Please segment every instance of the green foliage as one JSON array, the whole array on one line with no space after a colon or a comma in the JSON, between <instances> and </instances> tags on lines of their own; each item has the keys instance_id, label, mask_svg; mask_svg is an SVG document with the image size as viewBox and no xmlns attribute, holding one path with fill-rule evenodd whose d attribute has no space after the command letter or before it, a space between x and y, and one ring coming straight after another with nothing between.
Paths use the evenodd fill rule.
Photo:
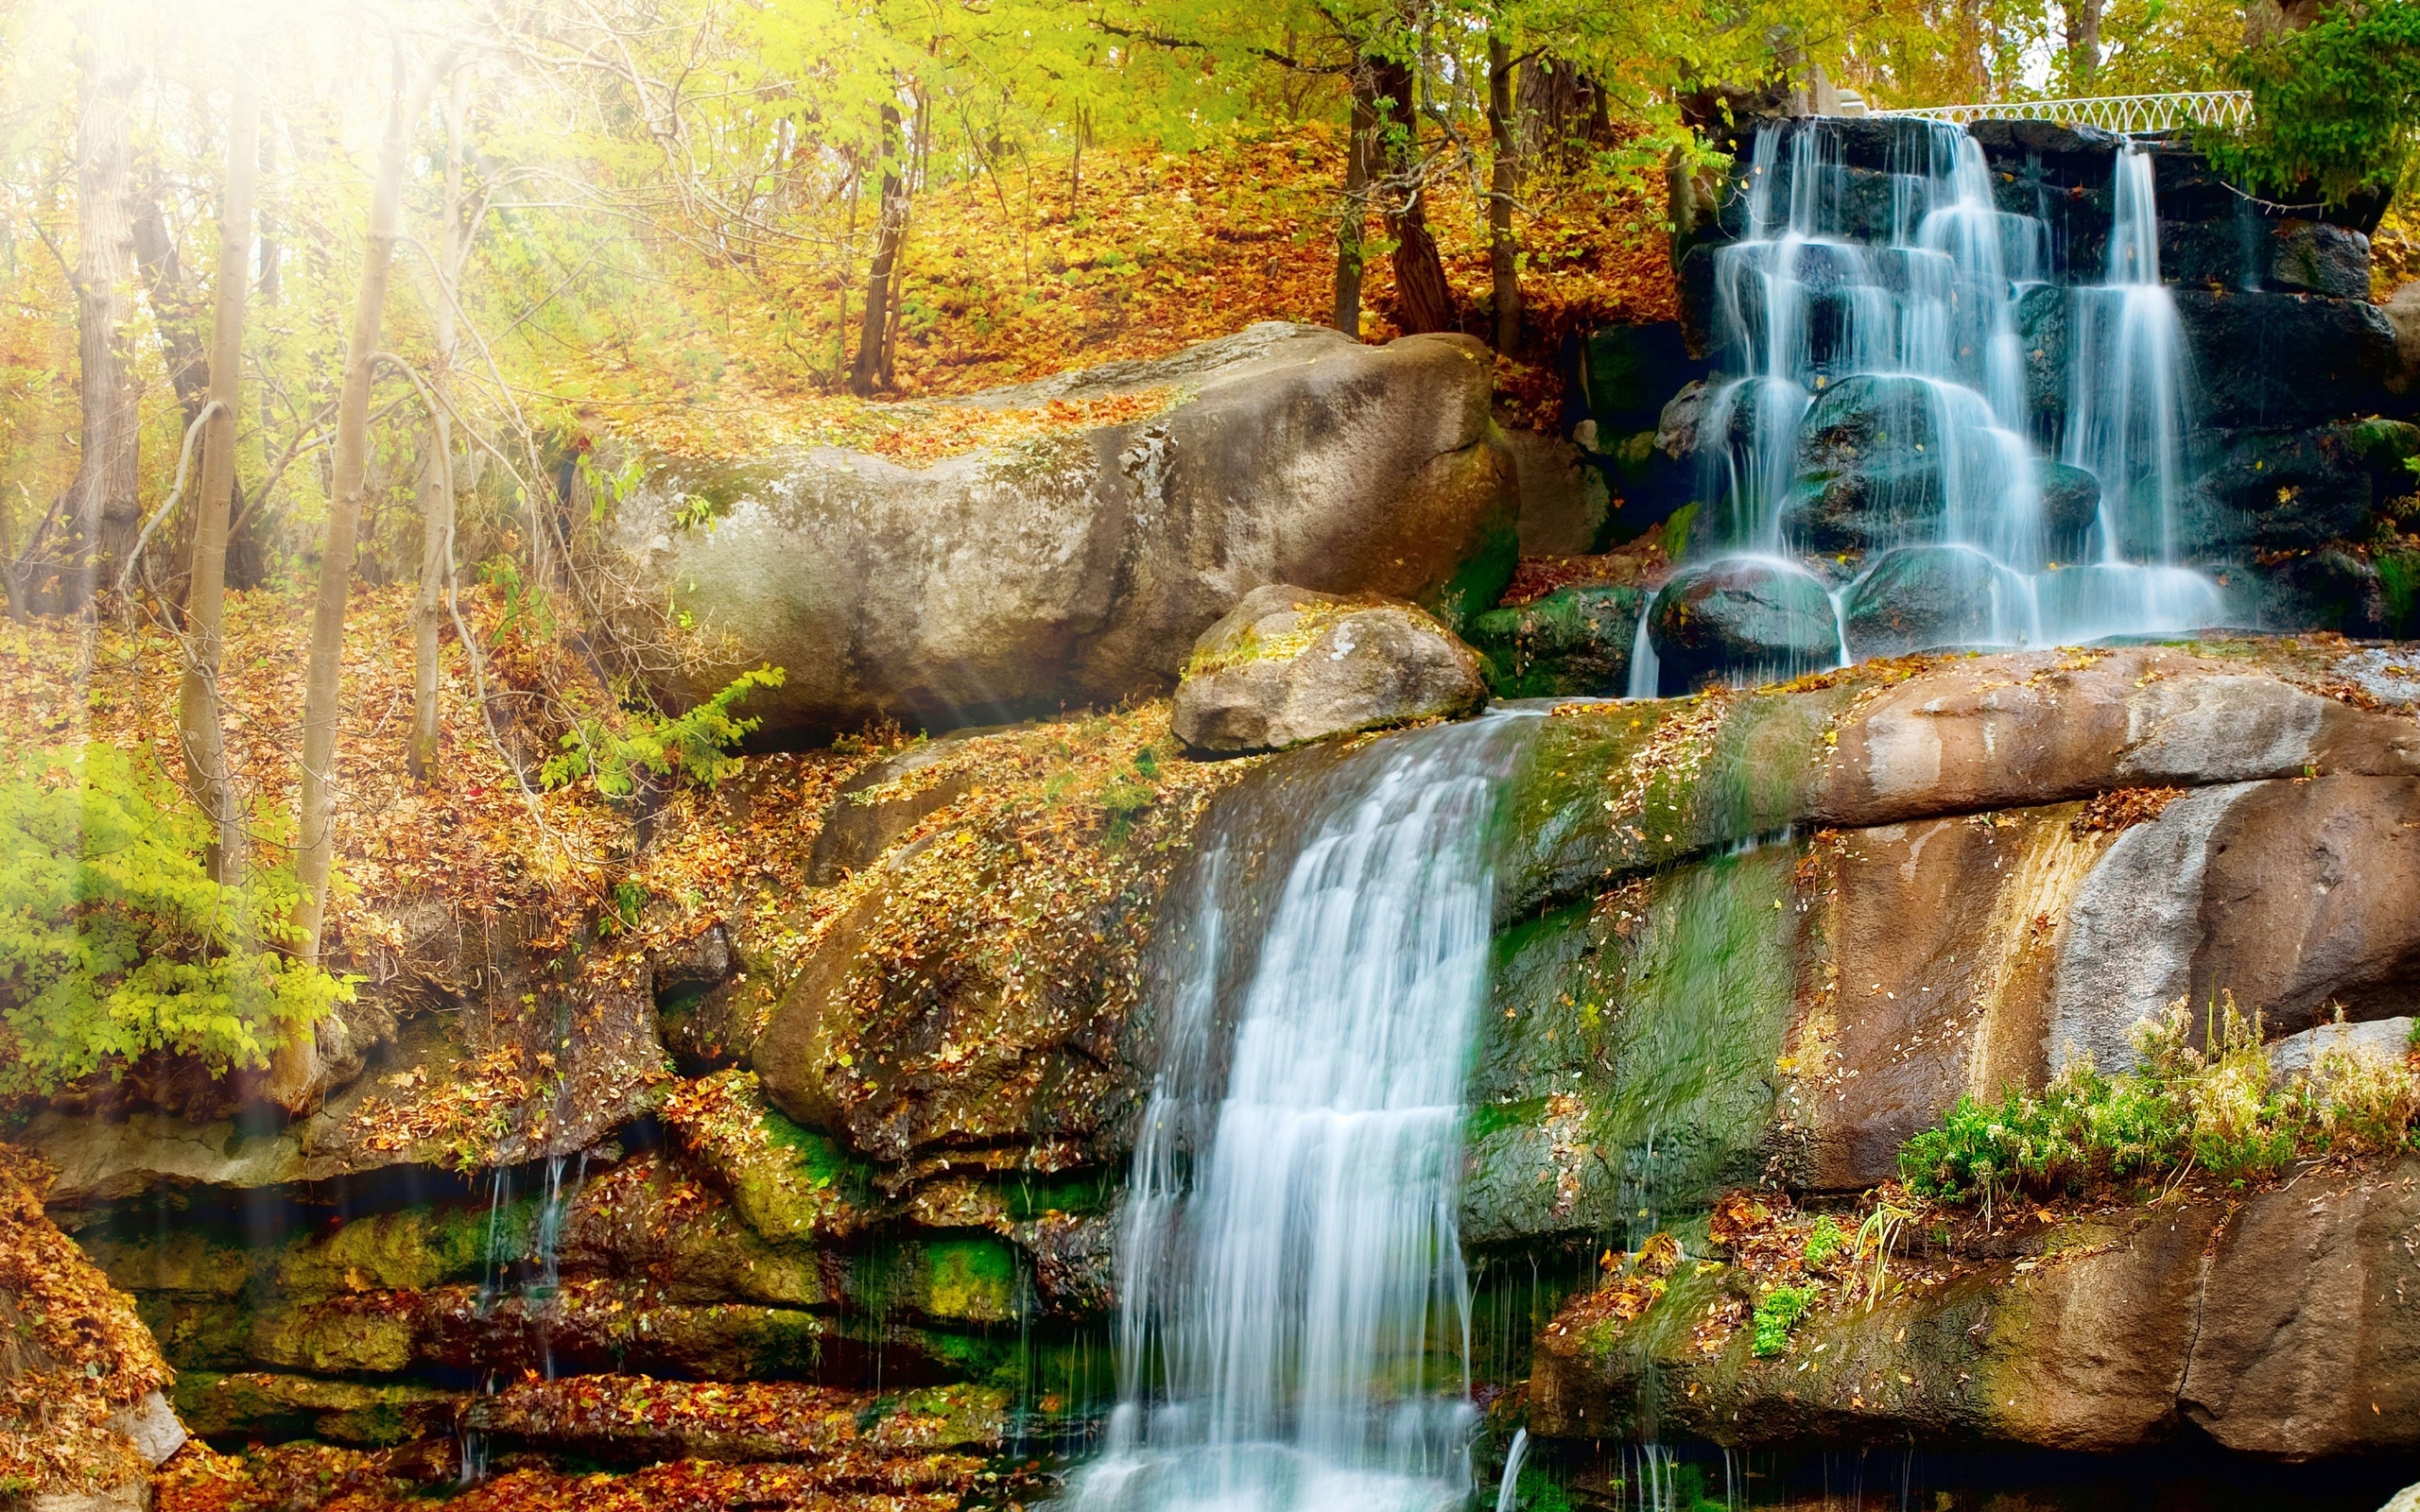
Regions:
<instances>
[{"instance_id":1,"label":"green foliage","mask_svg":"<svg viewBox=\"0 0 2420 1512\"><path fill-rule=\"evenodd\" d=\"M1796 1286L1782 1285L1773 1287L1756 1304L1753 1317L1753 1351L1757 1358L1776 1358L1786 1350L1789 1334L1811 1308L1818 1291L1812 1283Z\"/></svg>"},{"instance_id":2,"label":"green foliage","mask_svg":"<svg viewBox=\"0 0 2420 1512\"><path fill-rule=\"evenodd\" d=\"M0 756L0 1094L38 1094L157 1051L198 1057L216 1074L265 1065L272 1050L353 995L350 982L296 963L275 948L296 940L285 920L298 894L289 870L260 869L240 888L223 888L211 877L206 857L212 828L180 790L125 750L95 743L78 751L40 747Z\"/></svg>"},{"instance_id":3,"label":"green foliage","mask_svg":"<svg viewBox=\"0 0 2420 1512\"><path fill-rule=\"evenodd\" d=\"M2420 7L2394 0L2366 4L2346 0L2326 9L2312 25L2247 49L2229 64L2236 82L2253 94L2255 124L2243 131L2205 130L2196 140L2215 164L2258 193L2316 193L2335 206L2362 192L2394 188L2420 134Z\"/></svg>"},{"instance_id":4,"label":"green foliage","mask_svg":"<svg viewBox=\"0 0 2420 1512\"><path fill-rule=\"evenodd\" d=\"M1820 1268L1827 1264L1848 1246L1848 1236L1831 1214L1820 1216L1805 1242L1803 1251L1803 1263L1810 1269Z\"/></svg>"},{"instance_id":5,"label":"green foliage","mask_svg":"<svg viewBox=\"0 0 2420 1512\"><path fill-rule=\"evenodd\" d=\"M759 718L735 716L733 708L752 687L779 687L785 679L784 670L767 665L745 673L701 704L684 713L671 717L625 716L618 729L601 718L582 718L560 740L561 753L545 762L540 776L548 788L561 787L585 777L592 778L600 793L617 799L634 793L644 775L681 778L712 788L740 765L729 748L762 723Z\"/></svg>"},{"instance_id":6,"label":"green foliage","mask_svg":"<svg viewBox=\"0 0 2420 1512\"><path fill-rule=\"evenodd\" d=\"M2324 1056L2315 1075L2277 1089L2256 1018L2246 1021L2229 997L2205 1018L2206 1052L2190 1046L2191 1017L2180 999L2160 1021L2138 1023L2133 1036L2142 1062L2138 1071L2101 1076L2085 1057L2071 1064L2035 1099L2011 1090L1996 1108L1962 1096L1939 1128L1921 1133L1901 1147L1900 1171L1910 1192L1954 1203L2001 1201L2022 1189L2071 1192L2194 1167L2238 1184L2276 1175L2302 1150L2380 1150L2410 1143L2420 1088L2410 1070L2342 1055Z\"/></svg>"}]
</instances>

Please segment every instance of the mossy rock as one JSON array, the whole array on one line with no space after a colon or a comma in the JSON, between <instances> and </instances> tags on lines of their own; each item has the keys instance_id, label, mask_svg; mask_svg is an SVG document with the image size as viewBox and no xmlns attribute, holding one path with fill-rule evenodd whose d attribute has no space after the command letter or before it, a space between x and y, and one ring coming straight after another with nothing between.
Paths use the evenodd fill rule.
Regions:
<instances>
[{"instance_id":1,"label":"mossy rock","mask_svg":"<svg viewBox=\"0 0 2420 1512\"><path fill-rule=\"evenodd\" d=\"M326 1297L371 1290L422 1290L452 1282L480 1280L495 1266L512 1263L531 1254L540 1201L527 1196L496 1207L463 1205L429 1209L412 1208L360 1217L290 1246L273 1263L269 1279L278 1295L290 1298Z\"/></svg>"},{"instance_id":2,"label":"mossy rock","mask_svg":"<svg viewBox=\"0 0 2420 1512\"><path fill-rule=\"evenodd\" d=\"M1558 590L1528 604L1487 611L1472 620L1466 635L1474 648L1480 653L1491 690L1502 698L1576 696L1618 696L1626 691L1635 632L1649 596L1647 590L1628 585L1588 585Z\"/></svg>"},{"instance_id":3,"label":"mossy rock","mask_svg":"<svg viewBox=\"0 0 2420 1512\"><path fill-rule=\"evenodd\" d=\"M778 1243L807 1244L854 1234L871 1219L870 1168L849 1159L833 1137L800 1124L770 1104L753 1072L730 1071L696 1082L666 1105L665 1117L679 1132L689 1157L715 1177L730 1195L735 1211L757 1234Z\"/></svg>"},{"instance_id":4,"label":"mossy rock","mask_svg":"<svg viewBox=\"0 0 2420 1512\"><path fill-rule=\"evenodd\" d=\"M449 1432L460 1394L417 1383L369 1383L276 1373L188 1371L182 1374L172 1387L172 1401L190 1433L202 1437L272 1442L304 1436L361 1448L387 1448L438 1432Z\"/></svg>"},{"instance_id":5,"label":"mossy rock","mask_svg":"<svg viewBox=\"0 0 2420 1512\"><path fill-rule=\"evenodd\" d=\"M878 1246L859 1257L852 1266L856 1305L878 1316L904 1311L940 1323L984 1326L1012 1322L1018 1315L1018 1266L1015 1252L1006 1242L986 1235Z\"/></svg>"}]
</instances>

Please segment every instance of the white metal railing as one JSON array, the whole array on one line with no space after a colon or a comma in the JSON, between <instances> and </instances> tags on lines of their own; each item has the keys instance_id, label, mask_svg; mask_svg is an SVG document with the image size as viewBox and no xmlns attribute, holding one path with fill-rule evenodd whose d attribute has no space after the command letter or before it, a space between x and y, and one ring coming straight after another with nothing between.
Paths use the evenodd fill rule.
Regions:
<instances>
[{"instance_id":1,"label":"white metal railing","mask_svg":"<svg viewBox=\"0 0 2420 1512\"><path fill-rule=\"evenodd\" d=\"M2240 126L2251 120L2252 105L2249 92L2210 91L2168 94L1989 103L1875 111L1876 115L1928 119L1961 125L1995 120L2045 120L2068 125L2083 125L2128 135L2169 131L2188 125Z\"/></svg>"}]
</instances>

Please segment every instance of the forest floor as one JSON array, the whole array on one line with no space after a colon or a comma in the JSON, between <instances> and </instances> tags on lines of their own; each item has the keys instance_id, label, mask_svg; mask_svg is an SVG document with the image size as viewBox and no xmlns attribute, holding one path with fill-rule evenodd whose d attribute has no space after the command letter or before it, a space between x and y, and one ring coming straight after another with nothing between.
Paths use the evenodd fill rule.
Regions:
<instances>
[{"instance_id":1,"label":"forest floor","mask_svg":"<svg viewBox=\"0 0 2420 1512\"><path fill-rule=\"evenodd\" d=\"M786 332L809 296L748 268L703 291L670 290L662 308L629 313L626 325L565 357L547 377L557 396L577 398L596 429L669 455L728 457L796 441L866 447L921 462L969 419L963 407L919 404L1119 359L1154 357L1272 318L1327 325L1332 318L1341 133L1313 124L1233 136L1185 154L1104 148L1085 152L1078 175L1063 158L1010 169L1013 195L990 176L936 187L914 207L891 393L869 402L839 393L842 352L802 350ZM1500 403L1514 419L1549 423L1561 390L1556 356L1564 335L1606 324L1676 318L1661 172L1616 153L1532 174L1520 191L1525 340L1496 364ZM1484 199L1469 178L1447 175L1427 190L1428 214L1465 331L1484 336L1490 273ZM1382 226L1370 220L1362 337L1376 343L1401 334Z\"/></svg>"}]
</instances>

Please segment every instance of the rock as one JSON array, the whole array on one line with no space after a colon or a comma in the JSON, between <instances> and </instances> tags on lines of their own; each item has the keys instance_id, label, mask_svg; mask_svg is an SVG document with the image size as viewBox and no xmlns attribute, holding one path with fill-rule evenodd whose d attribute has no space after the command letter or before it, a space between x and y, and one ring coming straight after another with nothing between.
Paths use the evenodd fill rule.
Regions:
<instances>
[{"instance_id":1,"label":"rock","mask_svg":"<svg viewBox=\"0 0 2420 1512\"><path fill-rule=\"evenodd\" d=\"M2219 427L2309 425L2382 408L2390 403L2386 383L2399 371L2395 329L2380 310L2364 300L2323 299L2312 295L2179 289L2173 292L2188 360L2198 380L2204 423Z\"/></svg>"},{"instance_id":2,"label":"rock","mask_svg":"<svg viewBox=\"0 0 2420 1512\"><path fill-rule=\"evenodd\" d=\"M2201 1287L2192 1353L2178 1394L2187 1418L2222 1447L2295 1460L2333 1455L2411 1454L2420 1444L2420 1313L2409 1300L2420 1288L2420 1263L2408 1241L2420 1223L2420 1161L2407 1158L2382 1170L2324 1177L2253 1196L2223 1235Z\"/></svg>"},{"instance_id":3,"label":"rock","mask_svg":"<svg viewBox=\"0 0 2420 1512\"><path fill-rule=\"evenodd\" d=\"M2041 493L2041 515L2044 542L2050 559L2073 559L2081 553L2086 534L2098 521L2100 493L2100 481L2089 470L2055 461L2038 463L2038 482Z\"/></svg>"},{"instance_id":4,"label":"rock","mask_svg":"<svg viewBox=\"0 0 2420 1512\"><path fill-rule=\"evenodd\" d=\"M2313 1072L2324 1056L2344 1055L2399 1060L2413 1048L2415 1029L2420 1021L2408 1016L2360 1022L2325 1022L2272 1042L2268 1047L2272 1064L2280 1078Z\"/></svg>"},{"instance_id":5,"label":"rock","mask_svg":"<svg viewBox=\"0 0 2420 1512\"><path fill-rule=\"evenodd\" d=\"M306 1437L367 1448L388 1447L421 1437L451 1434L465 1394L407 1383L367 1383L267 1371L232 1372L186 1371L176 1382L177 1397L194 1432L201 1437L260 1442Z\"/></svg>"},{"instance_id":6,"label":"rock","mask_svg":"<svg viewBox=\"0 0 2420 1512\"><path fill-rule=\"evenodd\" d=\"M2258 624L2278 632L2323 630L2363 637L2380 634L2393 620L2377 563L2340 548L2328 547L2295 554L2272 562L2256 580Z\"/></svg>"},{"instance_id":7,"label":"rock","mask_svg":"<svg viewBox=\"0 0 2420 1512\"><path fill-rule=\"evenodd\" d=\"M1929 538L1938 532L1945 505L1944 451L1939 438L1941 398L1934 387L1918 378L1857 375L1832 385L1818 395L1799 429L1793 486L1784 507L1784 530L1806 549L1822 552L1863 550Z\"/></svg>"},{"instance_id":8,"label":"rock","mask_svg":"<svg viewBox=\"0 0 2420 1512\"><path fill-rule=\"evenodd\" d=\"M2371 251L2368 237L2357 230L2301 219L2288 219L2268 223L2264 239L2268 261L2263 281L2282 287L2329 298L2367 301L2371 294Z\"/></svg>"},{"instance_id":9,"label":"rock","mask_svg":"<svg viewBox=\"0 0 2420 1512\"><path fill-rule=\"evenodd\" d=\"M830 1467L836 1477L873 1479L893 1493L923 1489L936 1479L962 1473L948 1451L989 1455L1007 1440L1010 1396L997 1388L962 1386L918 1389L892 1400L832 1387L762 1382L735 1388L610 1375L556 1382L522 1382L472 1402L465 1425L505 1444L541 1448L623 1466L667 1461L777 1462Z\"/></svg>"},{"instance_id":10,"label":"rock","mask_svg":"<svg viewBox=\"0 0 2420 1512\"><path fill-rule=\"evenodd\" d=\"M2032 593L2023 580L1979 550L1962 546L1910 546L1888 551L1867 567L1847 592L1842 610L1842 630L1852 659L1896 656L1927 648L2009 645L2028 638Z\"/></svg>"},{"instance_id":11,"label":"rock","mask_svg":"<svg viewBox=\"0 0 2420 1512\"><path fill-rule=\"evenodd\" d=\"M2186 501L2187 550L2204 558L2316 548L2336 541L2367 536L2378 506L2411 491L2411 476L2402 463L2420 452L2420 425L2375 419L2314 428L2242 430L2217 437L2218 455L2193 482Z\"/></svg>"},{"instance_id":12,"label":"rock","mask_svg":"<svg viewBox=\"0 0 2420 1512\"><path fill-rule=\"evenodd\" d=\"M1689 356L1683 331L1676 321L1602 327L1589 334L1581 344L1582 382L1589 417L1597 422L1600 436L1656 428L1667 400L1679 387L1704 379L1706 364Z\"/></svg>"},{"instance_id":13,"label":"rock","mask_svg":"<svg viewBox=\"0 0 2420 1512\"><path fill-rule=\"evenodd\" d=\"M151 1391L133 1406L120 1411L110 1418L110 1426L126 1436L144 1458L156 1469L187 1442L188 1431L161 1391Z\"/></svg>"},{"instance_id":14,"label":"rock","mask_svg":"<svg viewBox=\"0 0 2420 1512\"><path fill-rule=\"evenodd\" d=\"M2400 285L2381 309L2394 333L2397 368L2387 383L2389 391L2399 396L2410 394L2420 378L2420 280Z\"/></svg>"},{"instance_id":15,"label":"rock","mask_svg":"<svg viewBox=\"0 0 2420 1512\"><path fill-rule=\"evenodd\" d=\"M1801 1323L1781 1359L1754 1359L1749 1330L1696 1329L1728 1296L1745 1303L1730 1267L1684 1264L1644 1314L1627 1325L1576 1309L1539 1333L1528 1404L1530 1434L1561 1439L1704 1436L1737 1449L1821 1439L1829 1444L1986 1441L2060 1451L2112 1452L2171 1442L2187 1424L2225 1448L2290 1461L2360 1455L2405 1455L2420 1445L2420 1314L2405 1299L2420 1282L2420 1265L2401 1240L2420 1219L2420 1162L2409 1157L2378 1169L2321 1177L2248 1195L2238 1212L2216 1201L2111 1209L2033 1228L1994 1254L1966 1258L1952 1280L1877 1307L1824 1306Z\"/></svg>"},{"instance_id":16,"label":"rock","mask_svg":"<svg viewBox=\"0 0 2420 1512\"><path fill-rule=\"evenodd\" d=\"M1484 660L1488 684L1497 697L1510 698L1558 696L1619 696L1626 691L1636 631L1650 591L1627 585L1593 585L1560 589L1528 604L1492 610L1472 620L1469 642Z\"/></svg>"},{"instance_id":17,"label":"rock","mask_svg":"<svg viewBox=\"0 0 2420 1512\"><path fill-rule=\"evenodd\" d=\"M2063 435L2068 404L2075 319L2072 291L2061 285L2045 284L2030 287L2018 296L2013 318L2019 342L2027 404L2034 433L2050 440L2052 451Z\"/></svg>"},{"instance_id":18,"label":"rock","mask_svg":"<svg viewBox=\"0 0 2420 1512\"><path fill-rule=\"evenodd\" d=\"M944 742L919 746L873 765L845 782L827 808L809 860L807 879L810 885L828 885L872 864L900 837L927 816L963 798L972 783L963 773L919 783L910 780L952 753Z\"/></svg>"},{"instance_id":19,"label":"rock","mask_svg":"<svg viewBox=\"0 0 2420 1512\"><path fill-rule=\"evenodd\" d=\"M2380 1512L2420 1512L2420 1483L2400 1491L2380 1508Z\"/></svg>"},{"instance_id":20,"label":"rock","mask_svg":"<svg viewBox=\"0 0 2420 1512\"><path fill-rule=\"evenodd\" d=\"M1603 473L1583 460L1582 448L1595 443L1595 422L1581 422L1581 444L1517 426L1503 434L1514 464L1520 503L1519 538L1523 556L1577 554L1589 552L1605 530L1611 502Z\"/></svg>"},{"instance_id":21,"label":"rock","mask_svg":"<svg viewBox=\"0 0 2420 1512\"><path fill-rule=\"evenodd\" d=\"M875 456L823 449L782 454L740 468L665 465L618 510L612 533L631 571L631 614L660 613L666 600L728 643L710 665L662 692L681 704L700 699L760 662L786 669L782 688L752 691L742 710L777 731L808 737L883 717L949 726L1076 704L1109 704L1170 687L1185 646L1253 588L1280 582L1417 599L1452 623L1492 600L1512 569L1516 502L1512 464L1493 428L1486 349L1468 337L1423 335L1374 349L1324 329L1271 323L1152 363L1129 363L962 402L996 409L1166 390L1182 396L1166 413L908 469ZM684 529L674 518L701 498L719 518Z\"/></svg>"},{"instance_id":22,"label":"rock","mask_svg":"<svg viewBox=\"0 0 2420 1512\"><path fill-rule=\"evenodd\" d=\"M1472 712L1487 698L1478 657L1441 625L1409 604L1350 600L1288 586L1256 589L1199 640L1177 692L1171 724L1176 734L1195 749L1220 755L1276 749L1341 733Z\"/></svg>"},{"instance_id":23,"label":"rock","mask_svg":"<svg viewBox=\"0 0 2420 1512\"><path fill-rule=\"evenodd\" d=\"M1760 558L1732 558L1683 569L1658 593L1649 611L1650 640L1658 661L1659 688L1667 694L1686 691L1710 679L1790 677L1838 662L1841 635L1829 597L1819 580L1789 564Z\"/></svg>"}]
</instances>

